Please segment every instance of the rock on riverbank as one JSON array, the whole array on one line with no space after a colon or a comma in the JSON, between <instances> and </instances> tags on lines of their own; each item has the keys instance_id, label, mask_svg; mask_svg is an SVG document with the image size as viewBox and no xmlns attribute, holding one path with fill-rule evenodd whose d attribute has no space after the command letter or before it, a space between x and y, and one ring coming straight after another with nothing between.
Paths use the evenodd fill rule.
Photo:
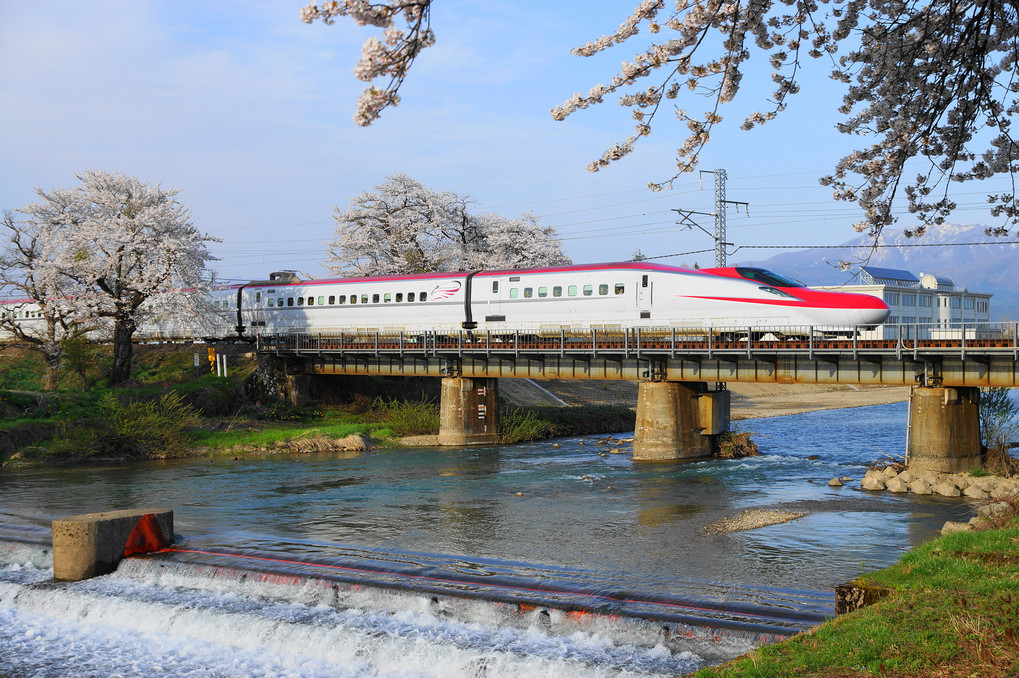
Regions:
<instances>
[{"instance_id":1,"label":"rock on riverbank","mask_svg":"<svg viewBox=\"0 0 1019 678\"><path fill-rule=\"evenodd\" d=\"M861 489L872 491L888 491L898 493L910 492L915 494L954 497L964 496L973 499L1001 499L1019 494L1019 477L1006 478L998 476L973 476L967 473L946 474L926 471L922 472L915 472L908 469L900 470L892 465L880 470L874 469L867 471L861 482Z\"/></svg>"}]
</instances>

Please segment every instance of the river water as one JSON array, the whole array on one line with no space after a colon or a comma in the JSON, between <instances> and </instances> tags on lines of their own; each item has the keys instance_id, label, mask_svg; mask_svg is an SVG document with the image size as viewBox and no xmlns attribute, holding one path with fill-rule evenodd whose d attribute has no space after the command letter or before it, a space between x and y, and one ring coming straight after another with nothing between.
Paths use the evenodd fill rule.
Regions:
<instances>
[{"instance_id":1,"label":"river water","mask_svg":"<svg viewBox=\"0 0 1019 678\"><path fill-rule=\"evenodd\" d=\"M360 676L674 675L714 663L811 626L833 612L833 586L894 562L910 547L935 535L945 520L966 520L974 508L961 500L863 492L858 485L866 465L904 449L905 403L739 422L742 429L756 433L762 456L736 461L713 460L681 464L635 463L598 436L492 448L422 449L234 460L190 460L78 468L0 470L0 675L261 675ZM178 539L175 552L125 561L114 575L75 584L52 584L48 526L53 517L129 507L172 507ZM719 534L707 529L720 520L757 507L804 512L799 520L754 530ZM826 485L835 475L854 478L841 489Z\"/></svg>"}]
</instances>

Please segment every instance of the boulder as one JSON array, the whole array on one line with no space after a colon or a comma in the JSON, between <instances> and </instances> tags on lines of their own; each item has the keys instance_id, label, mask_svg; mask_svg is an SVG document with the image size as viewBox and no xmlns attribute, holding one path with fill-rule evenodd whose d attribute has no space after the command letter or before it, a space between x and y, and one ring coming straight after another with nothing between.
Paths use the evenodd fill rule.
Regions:
<instances>
[{"instance_id":1,"label":"boulder","mask_svg":"<svg viewBox=\"0 0 1019 678\"><path fill-rule=\"evenodd\" d=\"M843 483L850 482L853 480L851 477L842 476L840 479Z\"/></svg>"},{"instance_id":2,"label":"boulder","mask_svg":"<svg viewBox=\"0 0 1019 678\"><path fill-rule=\"evenodd\" d=\"M972 478L971 485L978 487L986 492L990 492L994 490L997 485L1001 482L1001 479L995 476L989 476L985 477Z\"/></svg>"},{"instance_id":3,"label":"boulder","mask_svg":"<svg viewBox=\"0 0 1019 678\"><path fill-rule=\"evenodd\" d=\"M966 475L953 474L946 479L946 481L952 483L958 490L963 491L967 489L972 484L972 480Z\"/></svg>"},{"instance_id":4,"label":"boulder","mask_svg":"<svg viewBox=\"0 0 1019 678\"><path fill-rule=\"evenodd\" d=\"M841 487L843 486L843 482L838 478L833 478L827 483L831 487Z\"/></svg>"},{"instance_id":5,"label":"boulder","mask_svg":"<svg viewBox=\"0 0 1019 678\"><path fill-rule=\"evenodd\" d=\"M899 472L896 468L892 466L887 466L883 471L884 477L891 478L897 476Z\"/></svg>"},{"instance_id":6,"label":"boulder","mask_svg":"<svg viewBox=\"0 0 1019 678\"><path fill-rule=\"evenodd\" d=\"M1019 490L1013 480L1003 480L990 492L990 496L995 499L1000 499L1010 497L1019 493Z\"/></svg>"},{"instance_id":7,"label":"boulder","mask_svg":"<svg viewBox=\"0 0 1019 678\"><path fill-rule=\"evenodd\" d=\"M886 482L885 489L888 491L896 493L906 493L908 490L908 484L900 479L898 476L890 479Z\"/></svg>"},{"instance_id":8,"label":"boulder","mask_svg":"<svg viewBox=\"0 0 1019 678\"><path fill-rule=\"evenodd\" d=\"M1010 504L1003 502L997 502L989 504L983 505L977 508L977 514L979 518L986 520L991 520L1008 517L1012 514L1013 510Z\"/></svg>"},{"instance_id":9,"label":"boulder","mask_svg":"<svg viewBox=\"0 0 1019 678\"><path fill-rule=\"evenodd\" d=\"M907 468L907 469L898 474L897 478L901 480L908 485L918 478L916 473Z\"/></svg>"},{"instance_id":10,"label":"boulder","mask_svg":"<svg viewBox=\"0 0 1019 678\"><path fill-rule=\"evenodd\" d=\"M973 526L967 523L948 521L943 526L940 533L943 535L951 534L957 532L964 532L973 531Z\"/></svg>"},{"instance_id":11,"label":"boulder","mask_svg":"<svg viewBox=\"0 0 1019 678\"><path fill-rule=\"evenodd\" d=\"M878 491L885 489L885 482L877 478L878 477L867 475L861 482L861 488L865 490Z\"/></svg>"},{"instance_id":12,"label":"boulder","mask_svg":"<svg viewBox=\"0 0 1019 678\"><path fill-rule=\"evenodd\" d=\"M962 492L963 496L976 499L987 499L989 496L986 491L975 485L971 485Z\"/></svg>"},{"instance_id":13,"label":"boulder","mask_svg":"<svg viewBox=\"0 0 1019 678\"><path fill-rule=\"evenodd\" d=\"M930 495L932 492L932 486L927 480L920 478L912 481L908 486L910 492L919 495Z\"/></svg>"},{"instance_id":14,"label":"boulder","mask_svg":"<svg viewBox=\"0 0 1019 678\"><path fill-rule=\"evenodd\" d=\"M932 490L933 493L941 496L952 497L959 497L961 494L954 484L948 481L937 484Z\"/></svg>"}]
</instances>

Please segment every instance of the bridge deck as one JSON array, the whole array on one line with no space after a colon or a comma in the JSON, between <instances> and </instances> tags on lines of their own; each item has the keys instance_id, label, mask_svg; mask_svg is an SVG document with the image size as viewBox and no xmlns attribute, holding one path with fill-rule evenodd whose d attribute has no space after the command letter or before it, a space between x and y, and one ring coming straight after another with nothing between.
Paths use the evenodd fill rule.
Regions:
<instances>
[{"instance_id":1,"label":"bridge deck","mask_svg":"<svg viewBox=\"0 0 1019 678\"><path fill-rule=\"evenodd\" d=\"M746 328L713 329L696 334L671 329L661 330L519 331L511 333L473 332L411 334L384 332L295 333L258 336L258 351L304 359L307 371L318 373L496 377L521 377L541 379L662 379L672 381L757 381L787 383L910 384L922 381L929 384L1016 387L1019 358L1016 325L970 326L937 338L916 339L911 326L900 328L899 339L863 339L842 330L841 336L824 328L794 328L797 332Z\"/></svg>"}]
</instances>

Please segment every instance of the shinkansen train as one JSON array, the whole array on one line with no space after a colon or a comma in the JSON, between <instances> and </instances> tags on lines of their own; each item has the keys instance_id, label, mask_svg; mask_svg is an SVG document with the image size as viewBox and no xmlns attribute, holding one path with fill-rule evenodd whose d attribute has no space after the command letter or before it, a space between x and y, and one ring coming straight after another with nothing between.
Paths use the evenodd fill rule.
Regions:
<instances>
[{"instance_id":1,"label":"shinkansen train","mask_svg":"<svg viewBox=\"0 0 1019 678\"><path fill-rule=\"evenodd\" d=\"M411 333L471 331L501 333L626 328L670 328L700 333L709 328L813 327L829 329L873 326L884 321L890 310L882 300L872 296L814 290L764 269L743 267L693 270L642 262L627 262L508 270L491 270L300 281L293 273L272 273L269 279L231 286L212 292L213 317L200 328L187 327L179 320L142 323L138 339L229 338L254 339L257 333L355 331L387 331ZM10 302L7 313L33 314L30 302Z\"/></svg>"}]
</instances>

